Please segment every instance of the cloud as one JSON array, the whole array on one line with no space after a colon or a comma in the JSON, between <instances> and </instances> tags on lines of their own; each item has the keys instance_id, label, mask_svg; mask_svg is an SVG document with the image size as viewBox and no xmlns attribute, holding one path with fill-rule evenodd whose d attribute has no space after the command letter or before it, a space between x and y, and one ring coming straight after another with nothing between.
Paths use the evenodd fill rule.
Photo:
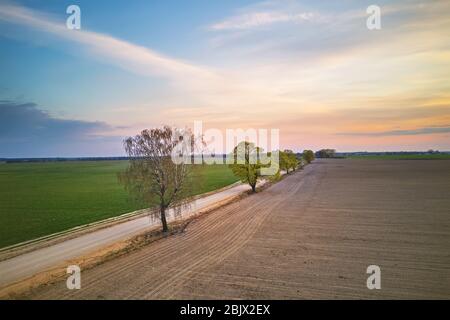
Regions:
<instances>
[{"instance_id":1,"label":"cloud","mask_svg":"<svg viewBox=\"0 0 450 320\"><path fill-rule=\"evenodd\" d=\"M0 21L29 27L42 31L83 46L89 52L102 60L106 59L108 62L139 74L153 76L160 76L177 81L183 81L189 78L191 83L197 79L210 81L217 77L212 71L205 67L200 66L164 55L145 47L136 45L108 35L85 30L68 30L64 21L57 21L50 16L38 11L12 4L0 4Z\"/></svg>"},{"instance_id":2,"label":"cloud","mask_svg":"<svg viewBox=\"0 0 450 320\"><path fill-rule=\"evenodd\" d=\"M322 63L330 61L343 60L348 57L355 58L356 55L366 56L382 51L406 53L417 52L429 49L430 45L448 48L446 36L442 31L448 28L448 14L450 7L443 1L435 1L427 3L413 1L405 3L387 4L382 4L382 29L377 32L370 32L366 27L367 14L364 5L339 10L333 9L334 6L321 6L320 10L306 8L299 3L294 1L287 2L271 2L240 9L238 14L210 25L209 29L217 31L231 31L214 33L210 42L213 47L222 49L227 48L226 52L246 54L252 59L256 56L272 54L276 59L289 62L305 61L307 65L315 61ZM300 27L285 22L298 22L306 21L313 22L304 24ZM257 28L262 26L271 26L271 28Z\"/></svg>"},{"instance_id":3,"label":"cloud","mask_svg":"<svg viewBox=\"0 0 450 320\"><path fill-rule=\"evenodd\" d=\"M448 144L444 137L427 133L406 136L404 128L427 128L436 125L444 127L449 122L448 101L449 50L446 31L449 26L448 12L450 7L445 2L434 1L420 5L399 4L394 7L382 6L382 30L370 31L366 28L366 14L364 6L316 6L317 12L286 1L239 9L235 15L210 24L206 36L215 38L215 46L208 54L208 61L223 69L211 68L180 60L110 36L85 30L75 31L67 30L64 22L23 7L0 4L0 21L25 26L65 40L77 46L76 52L88 51L91 56L133 72L150 76L160 76L181 84L162 98L157 98L138 110L118 112L117 107L107 102L109 121L127 127L134 123L148 125L149 118L154 123L178 122L180 126L194 120L204 120L217 126L283 128L282 135L288 132L291 143L300 143L299 134L309 134L303 141L317 137L320 143L327 143L326 139L348 141L383 140L382 136L366 139L360 132L377 134L389 132L398 136L387 140L403 139L414 144L417 139L435 139L436 143ZM441 102L430 106L414 101L399 101L406 97L416 99L440 98ZM86 128L80 136L92 138ZM334 132L353 133L346 138ZM137 107L128 103L127 110ZM310 21L299 26L295 24ZM431 147L434 141L427 141Z\"/></svg>"},{"instance_id":4,"label":"cloud","mask_svg":"<svg viewBox=\"0 0 450 320\"><path fill-rule=\"evenodd\" d=\"M36 104L32 103L16 103L8 101L0 101L0 137L1 141L16 137L23 139L29 137L50 138L56 135L73 136L77 136L81 134L87 134L99 129L104 130L110 128L107 124L100 122L92 122L76 120L59 119L53 117L45 111L38 109Z\"/></svg>"},{"instance_id":5,"label":"cloud","mask_svg":"<svg viewBox=\"0 0 450 320\"><path fill-rule=\"evenodd\" d=\"M271 25L276 23L289 22L299 22L312 20L315 16L315 14L311 12L305 12L293 14L283 12L271 11L267 11L263 12L254 12L246 13L234 16L226 19L220 22L214 24L210 26L211 30L219 31L230 30L239 30L255 28L267 25Z\"/></svg>"},{"instance_id":6,"label":"cloud","mask_svg":"<svg viewBox=\"0 0 450 320\"><path fill-rule=\"evenodd\" d=\"M83 29L79 30L68 30L64 21L59 21L45 13L14 4L0 4L0 22L4 22L27 27L49 35L56 36L59 40L63 40L76 45L76 52L87 51L90 56L104 63L108 63L136 74L152 77L163 77L177 88L171 88L171 95L182 95L182 103L188 100L208 105L212 102L223 100L230 97L230 92L234 91L236 98L238 94L248 95L248 90L241 86L241 75L234 76L229 72L199 65L164 55L146 47L141 46L104 34Z\"/></svg>"},{"instance_id":7,"label":"cloud","mask_svg":"<svg viewBox=\"0 0 450 320\"><path fill-rule=\"evenodd\" d=\"M446 133L450 133L450 126L434 126L430 127L425 127L416 129L404 130L396 130L377 132L355 132L341 133L337 133L337 135L352 136L368 136L372 137L393 136L398 136L421 135L437 134Z\"/></svg>"},{"instance_id":8,"label":"cloud","mask_svg":"<svg viewBox=\"0 0 450 320\"><path fill-rule=\"evenodd\" d=\"M57 118L52 116L47 112L39 109L37 105L33 103L17 103L9 101L0 101L0 157L36 157L59 156L102 155L102 151L110 149L109 153L113 155L121 152L121 137L109 136L106 134L114 129L114 128L103 122L65 119Z\"/></svg>"}]
</instances>

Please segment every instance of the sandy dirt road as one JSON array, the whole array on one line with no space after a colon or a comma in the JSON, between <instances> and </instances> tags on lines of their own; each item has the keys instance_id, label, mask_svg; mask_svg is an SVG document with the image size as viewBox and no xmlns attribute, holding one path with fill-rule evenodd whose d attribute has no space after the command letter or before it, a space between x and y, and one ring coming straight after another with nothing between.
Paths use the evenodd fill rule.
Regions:
<instances>
[{"instance_id":1,"label":"sandy dirt road","mask_svg":"<svg viewBox=\"0 0 450 320\"><path fill-rule=\"evenodd\" d=\"M321 160L314 163L301 172L291 175L264 191L222 208L191 223L184 233L155 242L139 250L110 261L81 273L81 290L68 290L63 281L37 290L29 297L35 299L186 299L236 299L369 298L450 298L450 161ZM366 267L373 264L381 266L381 290L368 290L366 286Z\"/></svg>"}]
</instances>

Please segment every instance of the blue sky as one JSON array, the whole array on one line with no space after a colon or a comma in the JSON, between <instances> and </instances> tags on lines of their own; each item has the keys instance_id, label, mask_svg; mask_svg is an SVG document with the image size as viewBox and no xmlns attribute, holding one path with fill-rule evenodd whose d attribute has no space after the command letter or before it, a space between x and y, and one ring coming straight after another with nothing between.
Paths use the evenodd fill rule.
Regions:
<instances>
[{"instance_id":1,"label":"blue sky","mask_svg":"<svg viewBox=\"0 0 450 320\"><path fill-rule=\"evenodd\" d=\"M450 149L449 73L449 6L447 1L377 1L382 10L382 30L370 31L366 29L367 8L373 1L134 1L16 1L0 2L0 157L67 156L102 156L123 154L121 142L125 136L135 134L144 128L163 125L192 126L193 120L202 120L207 128L280 128L282 146L294 149L332 147L342 151L363 150L399 150ZM66 7L76 3L81 9L81 30L65 29Z\"/></svg>"}]
</instances>

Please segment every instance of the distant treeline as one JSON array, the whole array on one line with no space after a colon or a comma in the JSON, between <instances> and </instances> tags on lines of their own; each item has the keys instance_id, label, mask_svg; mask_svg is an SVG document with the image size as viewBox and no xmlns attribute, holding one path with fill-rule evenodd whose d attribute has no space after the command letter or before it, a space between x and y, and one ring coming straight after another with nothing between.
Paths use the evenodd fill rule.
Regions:
<instances>
[{"instance_id":1,"label":"distant treeline","mask_svg":"<svg viewBox=\"0 0 450 320\"><path fill-rule=\"evenodd\" d=\"M106 161L129 160L129 157L125 156L118 156L114 157L60 157L38 158L0 158L0 162L7 163L25 163L46 162L57 162L80 161ZM226 158L226 155L217 155L214 157L218 158L222 157ZM195 158L201 158L201 155L196 155Z\"/></svg>"},{"instance_id":2,"label":"distant treeline","mask_svg":"<svg viewBox=\"0 0 450 320\"><path fill-rule=\"evenodd\" d=\"M122 156L120 157L75 157L65 158L61 157L41 158L0 158L0 162L12 163L29 162L54 162L77 161L101 161L122 160L126 160L129 158L127 157Z\"/></svg>"},{"instance_id":3,"label":"distant treeline","mask_svg":"<svg viewBox=\"0 0 450 320\"><path fill-rule=\"evenodd\" d=\"M354 156L367 156L406 155L426 155L435 154L450 155L450 151L438 151L434 150L422 151L400 151L378 152L337 152L333 149L323 149L315 152L315 156L318 158L342 158ZM118 156L114 157L61 157L39 158L0 158L0 162L5 163L23 163L46 162L54 162L77 161L99 161L128 160L129 158L125 156ZM226 155L216 155L215 158L226 157ZM296 153L299 160L302 156L302 153ZM196 155L195 158L200 158L200 155Z\"/></svg>"}]
</instances>

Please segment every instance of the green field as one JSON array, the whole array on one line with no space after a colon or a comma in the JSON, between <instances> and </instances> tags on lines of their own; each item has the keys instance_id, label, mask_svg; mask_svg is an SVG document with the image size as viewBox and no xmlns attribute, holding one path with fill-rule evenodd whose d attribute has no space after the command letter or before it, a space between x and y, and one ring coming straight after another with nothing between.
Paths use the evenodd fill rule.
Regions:
<instances>
[{"instance_id":1,"label":"green field","mask_svg":"<svg viewBox=\"0 0 450 320\"><path fill-rule=\"evenodd\" d=\"M128 194L118 182L117 173L124 170L127 165L127 161L69 161L65 162L17 163L0 163L0 247L6 246L64 230L136 210L141 208L138 204L132 201ZM204 193L230 184L237 181L230 170L224 165L207 165L198 167L193 179L200 182L193 184L192 195Z\"/></svg>"},{"instance_id":2,"label":"green field","mask_svg":"<svg viewBox=\"0 0 450 320\"><path fill-rule=\"evenodd\" d=\"M363 159L378 160L376 159L383 160L443 160L450 159L450 154L402 154L398 155L362 155L348 156L345 158L352 159Z\"/></svg>"}]
</instances>

